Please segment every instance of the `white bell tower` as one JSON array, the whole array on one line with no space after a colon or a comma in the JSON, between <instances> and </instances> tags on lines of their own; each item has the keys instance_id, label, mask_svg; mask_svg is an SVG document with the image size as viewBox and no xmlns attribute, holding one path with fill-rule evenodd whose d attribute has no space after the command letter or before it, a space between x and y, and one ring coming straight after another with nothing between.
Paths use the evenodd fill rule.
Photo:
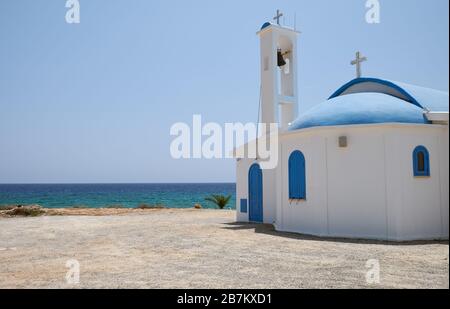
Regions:
<instances>
[{"instance_id":1,"label":"white bell tower","mask_svg":"<svg viewBox=\"0 0 450 309\"><path fill-rule=\"evenodd\" d=\"M279 25L279 18L283 15L278 11L276 18L278 24L265 23L257 34L260 38L261 66L261 122L267 124L274 123L278 123L280 132L287 131L290 124L297 118L298 112L297 68L297 36L300 33L290 28Z\"/></svg>"}]
</instances>

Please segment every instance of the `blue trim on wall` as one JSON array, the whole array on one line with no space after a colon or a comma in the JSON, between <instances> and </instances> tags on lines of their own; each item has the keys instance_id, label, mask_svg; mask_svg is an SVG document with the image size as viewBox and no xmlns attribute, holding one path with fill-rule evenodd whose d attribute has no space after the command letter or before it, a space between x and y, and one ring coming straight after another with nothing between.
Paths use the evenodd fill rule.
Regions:
<instances>
[{"instance_id":1,"label":"blue trim on wall","mask_svg":"<svg viewBox=\"0 0 450 309\"><path fill-rule=\"evenodd\" d=\"M241 199L240 202L240 212L243 213L247 213L247 199Z\"/></svg>"},{"instance_id":2,"label":"blue trim on wall","mask_svg":"<svg viewBox=\"0 0 450 309\"><path fill-rule=\"evenodd\" d=\"M249 221L254 222L263 223L263 178L262 171L259 164L253 164L249 170L248 178L249 196L248 194L249 202L248 208L249 214Z\"/></svg>"},{"instance_id":3,"label":"blue trim on wall","mask_svg":"<svg viewBox=\"0 0 450 309\"><path fill-rule=\"evenodd\" d=\"M289 180L289 199L306 199L306 169L305 158L302 152L297 150L292 153L289 158L288 168Z\"/></svg>"},{"instance_id":4,"label":"blue trim on wall","mask_svg":"<svg viewBox=\"0 0 450 309\"><path fill-rule=\"evenodd\" d=\"M392 82L385 80L374 78L358 78L349 82L340 88L334 93L330 96L328 100L332 99L339 96L348 89L353 86L360 83L369 82L377 83L394 89L398 91L407 98L408 102L409 102L421 108L423 108L423 106L410 94L404 89Z\"/></svg>"},{"instance_id":5,"label":"blue trim on wall","mask_svg":"<svg viewBox=\"0 0 450 309\"><path fill-rule=\"evenodd\" d=\"M430 175L430 162L429 153L426 147L422 146L419 146L414 149L413 154L413 166L414 176L417 177L429 177ZM424 162L424 169L422 170L419 169L419 156L421 152L423 154Z\"/></svg>"}]
</instances>

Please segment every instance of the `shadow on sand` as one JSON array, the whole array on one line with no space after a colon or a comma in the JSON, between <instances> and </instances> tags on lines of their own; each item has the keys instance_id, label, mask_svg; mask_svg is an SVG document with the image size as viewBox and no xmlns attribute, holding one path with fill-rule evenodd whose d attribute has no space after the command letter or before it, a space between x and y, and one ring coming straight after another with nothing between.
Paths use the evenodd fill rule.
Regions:
<instances>
[{"instance_id":1,"label":"shadow on sand","mask_svg":"<svg viewBox=\"0 0 450 309\"><path fill-rule=\"evenodd\" d=\"M357 244L380 245L403 246L410 246L438 244L445 245L449 244L449 240L434 240L412 241L399 242L393 241L358 239L323 237L301 234L285 232L280 232L276 231L273 225L267 224L244 223L236 222L231 223L224 223L224 229L237 231L240 230L252 230L256 233L264 234L273 236L299 240L314 241L319 241L340 243Z\"/></svg>"}]
</instances>

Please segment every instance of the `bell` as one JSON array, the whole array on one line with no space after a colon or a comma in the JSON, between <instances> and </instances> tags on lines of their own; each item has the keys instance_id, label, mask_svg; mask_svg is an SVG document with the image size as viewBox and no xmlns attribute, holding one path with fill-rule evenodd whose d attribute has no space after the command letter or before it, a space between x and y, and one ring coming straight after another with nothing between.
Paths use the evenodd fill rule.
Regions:
<instances>
[{"instance_id":1,"label":"bell","mask_svg":"<svg viewBox=\"0 0 450 309\"><path fill-rule=\"evenodd\" d=\"M278 67L282 67L282 66L286 65L286 63L283 57L281 49L278 49L277 54L277 59L278 59L277 61Z\"/></svg>"}]
</instances>

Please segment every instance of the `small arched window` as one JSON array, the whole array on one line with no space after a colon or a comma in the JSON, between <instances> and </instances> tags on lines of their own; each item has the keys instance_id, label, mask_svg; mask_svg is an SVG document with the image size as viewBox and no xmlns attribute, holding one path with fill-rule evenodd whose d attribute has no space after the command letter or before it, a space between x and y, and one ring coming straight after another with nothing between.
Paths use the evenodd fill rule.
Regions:
<instances>
[{"instance_id":1,"label":"small arched window","mask_svg":"<svg viewBox=\"0 0 450 309\"><path fill-rule=\"evenodd\" d=\"M430 171L429 154L428 150L423 146L419 146L414 149L413 156L413 166L414 176L417 177L426 177L430 176Z\"/></svg>"},{"instance_id":2,"label":"small arched window","mask_svg":"<svg viewBox=\"0 0 450 309\"><path fill-rule=\"evenodd\" d=\"M306 199L306 174L305 157L301 151L295 151L290 155L288 164L289 184L289 199Z\"/></svg>"}]
</instances>

